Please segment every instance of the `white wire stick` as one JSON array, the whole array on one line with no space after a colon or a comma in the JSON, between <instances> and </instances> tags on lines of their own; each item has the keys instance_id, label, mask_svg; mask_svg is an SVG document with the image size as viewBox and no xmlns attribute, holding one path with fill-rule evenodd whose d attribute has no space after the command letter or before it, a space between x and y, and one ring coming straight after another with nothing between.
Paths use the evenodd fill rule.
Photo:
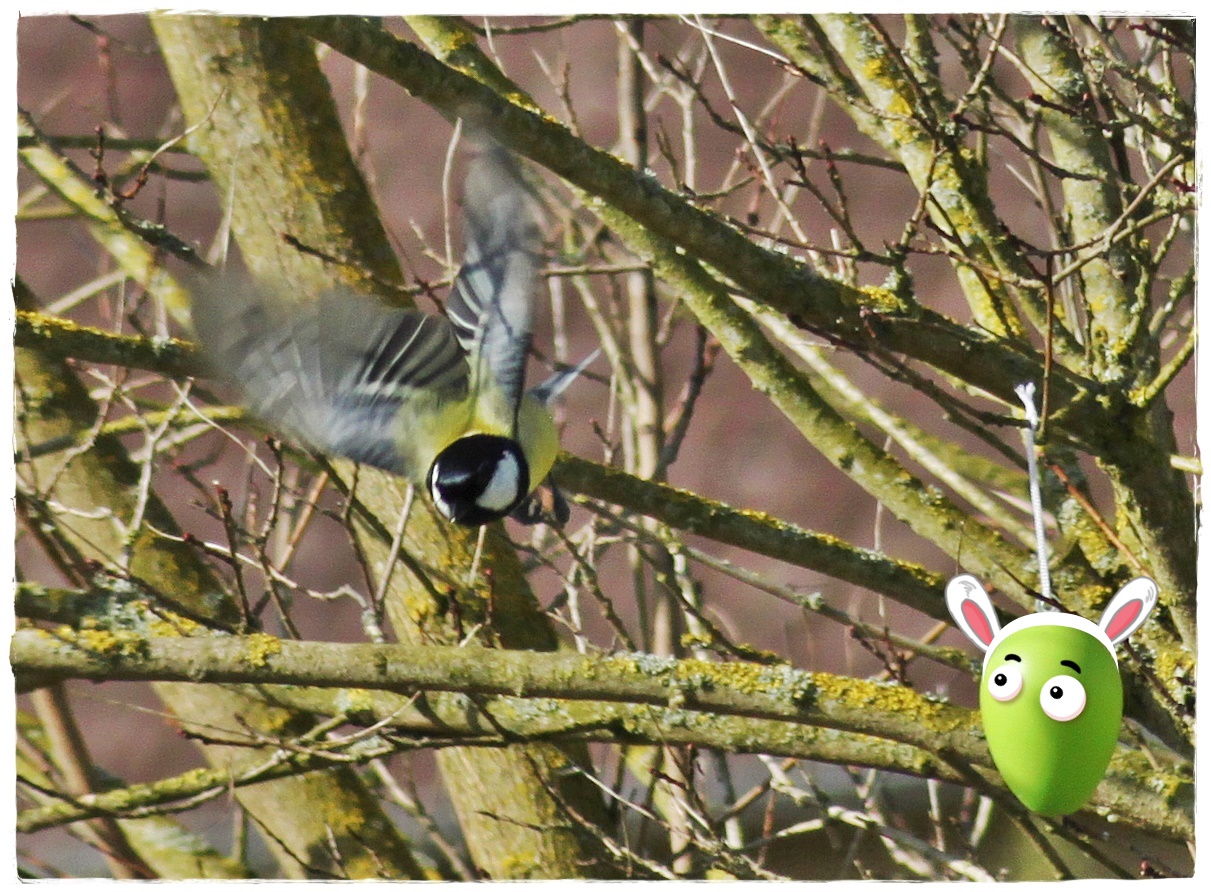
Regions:
<instances>
[{"instance_id":1,"label":"white wire stick","mask_svg":"<svg viewBox=\"0 0 1211 892\"><path fill-rule=\"evenodd\" d=\"M1017 386L1015 390L1025 408L1028 425L1023 434L1026 446L1026 456L1028 464L1029 487L1035 531L1038 569L1042 599L1039 609L1053 609L1048 560L1048 552L1044 529L1042 501L1034 435L1040 421L1034 401L1035 387L1034 382L1027 382Z\"/></svg>"}]
</instances>

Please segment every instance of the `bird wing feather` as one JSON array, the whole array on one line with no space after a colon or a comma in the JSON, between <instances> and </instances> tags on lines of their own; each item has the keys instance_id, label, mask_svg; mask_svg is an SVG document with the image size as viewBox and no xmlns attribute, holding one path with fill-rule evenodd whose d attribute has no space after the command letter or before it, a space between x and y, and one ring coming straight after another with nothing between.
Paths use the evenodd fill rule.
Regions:
<instances>
[{"instance_id":1,"label":"bird wing feather","mask_svg":"<svg viewBox=\"0 0 1211 892\"><path fill-rule=\"evenodd\" d=\"M241 390L251 411L268 423L317 450L368 464L420 481L427 471L433 448L421 446L431 437L433 423L442 406L466 400L470 369L448 320L416 310L391 308L374 299L345 289L328 290L313 301L291 300L260 284L226 277L196 291L193 310L194 324L213 372Z\"/></svg>"},{"instance_id":2,"label":"bird wing feather","mask_svg":"<svg viewBox=\"0 0 1211 892\"><path fill-rule=\"evenodd\" d=\"M464 195L467 246L463 262L445 309L469 362L471 387L477 398L481 419L499 433L516 437L518 408L524 392L525 368L532 337L532 303L541 252L541 234L534 208L534 201L511 157L497 145L484 149L469 168Z\"/></svg>"},{"instance_id":3,"label":"bird wing feather","mask_svg":"<svg viewBox=\"0 0 1211 892\"><path fill-rule=\"evenodd\" d=\"M443 318L411 309L390 308L375 299L344 289L330 289L313 301L292 299L266 285L230 276L217 277L195 288L193 321L213 372L241 390L252 413L316 450L376 466L421 482L439 449L473 427L516 438L531 334L531 305L542 240L532 198L513 159L503 149L491 145L471 164L465 189L467 248Z\"/></svg>"}]
</instances>

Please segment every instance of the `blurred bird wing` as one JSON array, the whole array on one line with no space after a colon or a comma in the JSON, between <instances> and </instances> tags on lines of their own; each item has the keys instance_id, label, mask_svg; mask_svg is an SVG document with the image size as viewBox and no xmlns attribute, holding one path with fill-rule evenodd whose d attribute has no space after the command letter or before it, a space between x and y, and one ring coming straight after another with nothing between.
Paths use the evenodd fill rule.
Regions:
<instances>
[{"instance_id":1,"label":"blurred bird wing","mask_svg":"<svg viewBox=\"0 0 1211 892\"><path fill-rule=\"evenodd\" d=\"M445 309L469 363L471 387L477 401L481 419L494 432L516 437L517 413L524 390L525 368L531 341L532 302L541 254L541 235L532 198L513 159L500 147L489 147L471 164L465 188L464 211L467 245L463 262Z\"/></svg>"},{"instance_id":2,"label":"blurred bird wing","mask_svg":"<svg viewBox=\"0 0 1211 892\"><path fill-rule=\"evenodd\" d=\"M287 299L255 283L226 279L196 292L193 312L194 324L215 373L242 389L252 413L317 450L368 464L420 481L445 435L435 421L458 425L449 407L467 399L470 369L447 320L418 311L391 308L372 298L340 289L325 292L315 301Z\"/></svg>"},{"instance_id":3,"label":"blurred bird wing","mask_svg":"<svg viewBox=\"0 0 1211 892\"><path fill-rule=\"evenodd\" d=\"M465 405L469 381L469 367L448 320L413 309L390 308L373 299L352 293L329 293L321 296L319 303L321 325L329 342L321 352L325 392L330 394L333 414L333 450L352 459L406 475L418 481L424 476L438 450L463 432L470 419L470 405Z\"/></svg>"}]
</instances>

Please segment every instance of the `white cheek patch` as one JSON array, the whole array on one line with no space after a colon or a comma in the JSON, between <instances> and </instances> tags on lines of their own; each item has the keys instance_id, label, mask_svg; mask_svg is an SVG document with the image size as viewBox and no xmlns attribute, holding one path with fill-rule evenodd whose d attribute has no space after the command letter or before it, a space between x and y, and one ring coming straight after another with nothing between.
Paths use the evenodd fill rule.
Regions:
<instances>
[{"instance_id":1,"label":"white cheek patch","mask_svg":"<svg viewBox=\"0 0 1211 892\"><path fill-rule=\"evenodd\" d=\"M515 456L506 452L497 463L490 480L482 493L476 500L476 504L484 509L496 512L504 512L520 498L520 467Z\"/></svg>"},{"instance_id":2,"label":"white cheek patch","mask_svg":"<svg viewBox=\"0 0 1211 892\"><path fill-rule=\"evenodd\" d=\"M445 518L453 518L454 514L454 508L443 498L440 487L432 486L430 489L430 494L436 506Z\"/></svg>"}]
</instances>

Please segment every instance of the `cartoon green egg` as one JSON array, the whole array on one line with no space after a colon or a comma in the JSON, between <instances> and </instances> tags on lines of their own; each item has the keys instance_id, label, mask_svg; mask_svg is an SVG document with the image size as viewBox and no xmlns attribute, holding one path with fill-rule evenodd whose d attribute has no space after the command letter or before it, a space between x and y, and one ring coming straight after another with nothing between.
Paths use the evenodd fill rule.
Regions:
<instances>
[{"instance_id":1,"label":"cartoon green egg","mask_svg":"<svg viewBox=\"0 0 1211 892\"><path fill-rule=\"evenodd\" d=\"M1105 773L1117 742L1122 716L1122 685L1113 648L1143 624L1158 599L1155 582L1143 577L1126 584L1110 602L1099 625L1076 615L1046 612L1021 617L1001 628L987 594L975 576L963 575L951 580L946 589L947 606L963 632L986 653L980 684L980 710L992 759L1009 789L1028 809L1050 818L1075 812L1088 802Z\"/></svg>"}]
</instances>

